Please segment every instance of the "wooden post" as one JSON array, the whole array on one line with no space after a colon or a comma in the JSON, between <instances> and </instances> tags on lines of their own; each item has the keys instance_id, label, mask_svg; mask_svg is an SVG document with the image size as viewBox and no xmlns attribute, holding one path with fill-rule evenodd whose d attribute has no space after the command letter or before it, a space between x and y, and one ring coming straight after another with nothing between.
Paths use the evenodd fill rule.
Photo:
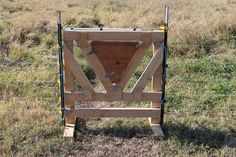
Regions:
<instances>
[{"instance_id":1,"label":"wooden post","mask_svg":"<svg viewBox=\"0 0 236 157\"><path fill-rule=\"evenodd\" d=\"M154 74L152 80L152 91L155 92L161 92L161 82L162 66L159 66L155 73ZM161 127L160 122L160 115L158 118L154 118L152 117L149 119L151 128L152 128L153 133L157 136L164 137L164 134ZM154 42L153 47L153 56L154 56L158 49L161 44L161 42ZM156 102L152 101L152 108L156 108L160 109L160 100Z\"/></svg>"},{"instance_id":2,"label":"wooden post","mask_svg":"<svg viewBox=\"0 0 236 157\"><path fill-rule=\"evenodd\" d=\"M73 54L73 41L64 41L64 52L65 74L65 91L73 92L74 86L74 80L75 80L73 75L71 71L70 72L70 67L69 65L70 63L67 56L71 54L69 53ZM63 137L72 137L74 136L74 132L75 122L76 121L75 117L71 116L66 114L66 124ZM66 98L65 101L66 107L73 107L74 105L74 103L70 101L66 101L68 100Z\"/></svg>"},{"instance_id":3,"label":"wooden post","mask_svg":"<svg viewBox=\"0 0 236 157\"><path fill-rule=\"evenodd\" d=\"M155 92L161 92L161 80L162 66L159 66L155 73L154 74L152 78L152 91ZM154 43L153 46L153 56L154 56L159 47L161 43L161 42L157 43ZM160 118L151 118L151 124L159 124L160 122ZM156 102L152 102L152 108L160 108L160 100ZM162 51L161 53L163 53Z\"/></svg>"}]
</instances>

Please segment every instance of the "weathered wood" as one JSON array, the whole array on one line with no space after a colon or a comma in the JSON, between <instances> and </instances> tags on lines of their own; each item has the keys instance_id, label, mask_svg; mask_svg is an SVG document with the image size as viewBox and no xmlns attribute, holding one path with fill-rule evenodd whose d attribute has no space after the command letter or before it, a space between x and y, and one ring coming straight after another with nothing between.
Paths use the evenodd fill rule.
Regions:
<instances>
[{"instance_id":1,"label":"weathered wood","mask_svg":"<svg viewBox=\"0 0 236 157\"><path fill-rule=\"evenodd\" d=\"M159 102L161 98L161 92L143 92L140 97L140 99L137 99L134 94L135 93L127 92L123 92L122 91L121 96L111 95L108 93L103 93L95 92L97 93L93 93L92 100L95 101L148 101ZM85 97L83 92L70 92L66 91L65 94L65 98L66 96L67 101L73 102L84 101L88 101L87 97ZM120 94L119 92L118 94Z\"/></svg>"},{"instance_id":2,"label":"weathered wood","mask_svg":"<svg viewBox=\"0 0 236 157\"><path fill-rule=\"evenodd\" d=\"M136 83L132 90L132 92L142 92L146 86L146 85L148 81L149 79L150 81L153 75L156 71L159 66L161 65L163 57L163 49L161 46L154 55L144 71L137 82Z\"/></svg>"},{"instance_id":3,"label":"weathered wood","mask_svg":"<svg viewBox=\"0 0 236 157\"><path fill-rule=\"evenodd\" d=\"M70 108L72 109L68 108L66 110L67 114L76 117L84 118L91 117L159 117L160 115L160 109L148 108Z\"/></svg>"}]
</instances>

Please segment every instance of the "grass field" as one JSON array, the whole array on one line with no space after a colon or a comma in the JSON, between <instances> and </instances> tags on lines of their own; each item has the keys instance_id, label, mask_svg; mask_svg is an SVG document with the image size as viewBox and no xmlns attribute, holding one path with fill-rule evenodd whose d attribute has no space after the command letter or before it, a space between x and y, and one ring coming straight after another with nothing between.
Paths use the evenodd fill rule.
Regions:
<instances>
[{"instance_id":1,"label":"grass field","mask_svg":"<svg viewBox=\"0 0 236 157\"><path fill-rule=\"evenodd\" d=\"M148 0L144 1L138 0L121 1L115 0L67 1L57 2L51 0L33 1L0 0L0 143L0 156L113 156L200 156L236 156L236 0L203 0L199 1L189 0L174 1ZM59 93L57 81L58 77L57 57L56 16L56 10L62 10L63 26L68 27L156 27L163 22L164 3L170 7L170 19L167 84L167 98L164 130L166 135L164 139L158 139L154 137L146 119L92 119L88 121L76 121L81 126L77 128L78 137L76 142L62 138L63 130L60 118L58 97ZM83 104L79 105L113 106L148 106L150 103L110 103ZM137 70L127 89L131 87L140 75L151 56L151 48L142 64ZM83 64L84 72L92 79L96 80L80 54L77 59Z\"/></svg>"}]
</instances>

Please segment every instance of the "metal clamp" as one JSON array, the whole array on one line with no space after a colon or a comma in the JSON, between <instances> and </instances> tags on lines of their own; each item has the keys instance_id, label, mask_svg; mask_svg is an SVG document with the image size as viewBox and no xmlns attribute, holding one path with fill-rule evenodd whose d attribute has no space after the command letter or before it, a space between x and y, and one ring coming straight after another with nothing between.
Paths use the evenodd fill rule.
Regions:
<instances>
[{"instance_id":1,"label":"metal clamp","mask_svg":"<svg viewBox=\"0 0 236 157\"><path fill-rule=\"evenodd\" d=\"M90 54L96 53L96 49L95 48L91 48L91 51L86 54L88 55L92 55Z\"/></svg>"},{"instance_id":2,"label":"metal clamp","mask_svg":"<svg viewBox=\"0 0 236 157\"><path fill-rule=\"evenodd\" d=\"M168 26L163 25L159 27L161 30L167 31L169 29Z\"/></svg>"},{"instance_id":3,"label":"metal clamp","mask_svg":"<svg viewBox=\"0 0 236 157\"><path fill-rule=\"evenodd\" d=\"M110 72L109 74L108 72L105 76L101 77L100 76L100 80L104 80L110 77L116 73L114 72Z\"/></svg>"}]
</instances>

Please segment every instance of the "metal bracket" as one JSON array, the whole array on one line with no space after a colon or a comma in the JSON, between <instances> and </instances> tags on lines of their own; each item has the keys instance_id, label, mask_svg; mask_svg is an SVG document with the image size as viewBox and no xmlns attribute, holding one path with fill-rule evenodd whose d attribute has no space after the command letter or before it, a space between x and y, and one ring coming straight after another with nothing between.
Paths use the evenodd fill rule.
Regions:
<instances>
[{"instance_id":1,"label":"metal bracket","mask_svg":"<svg viewBox=\"0 0 236 157\"><path fill-rule=\"evenodd\" d=\"M92 55L90 54L96 53L96 49L94 48L92 48L90 52L87 53L87 55Z\"/></svg>"},{"instance_id":2,"label":"metal bracket","mask_svg":"<svg viewBox=\"0 0 236 157\"><path fill-rule=\"evenodd\" d=\"M116 73L114 72L110 72L109 74L108 72L105 76L101 77L100 76L100 80L104 80L110 77Z\"/></svg>"},{"instance_id":3,"label":"metal bracket","mask_svg":"<svg viewBox=\"0 0 236 157\"><path fill-rule=\"evenodd\" d=\"M144 43L141 41L134 47L138 48Z\"/></svg>"}]
</instances>

